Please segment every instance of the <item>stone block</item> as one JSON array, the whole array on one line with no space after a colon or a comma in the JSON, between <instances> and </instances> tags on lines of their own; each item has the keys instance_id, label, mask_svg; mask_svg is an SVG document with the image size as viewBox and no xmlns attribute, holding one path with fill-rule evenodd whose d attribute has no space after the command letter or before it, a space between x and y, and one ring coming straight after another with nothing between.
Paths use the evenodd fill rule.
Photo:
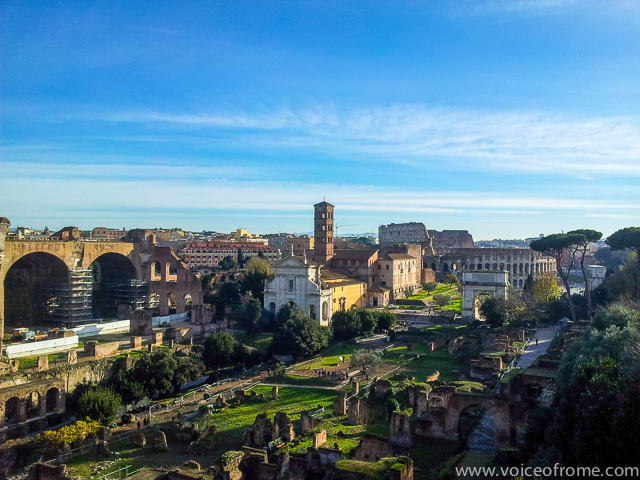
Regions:
<instances>
[{"instance_id":1,"label":"stone block","mask_svg":"<svg viewBox=\"0 0 640 480\"><path fill-rule=\"evenodd\" d=\"M133 335L145 336L152 335L153 331L152 324L152 317L151 313L143 309L139 309L134 311L131 317L130 326L130 333Z\"/></svg>"},{"instance_id":2,"label":"stone block","mask_svg":"<svg viewBox=\"0 0 640 480\"><path fill-rule=\"evenodd\" d=\"M48 369L49 365L48 355L43 355L38 357L37 366L37 371L40 372Z\"/></svg>"},{"instance_id":3,"label":"stone block","mask_svg":"<svg viewBox=\"0 0 640 480\"><path fill-rule=\"evenodd\" d=\"M326 443L327 439L327 434L326 430L323 429L322 431L317 434L313 437L313 448L317 448Z\"/></svg>"},{"instance_id":4,"label":"stone block","mask_svg":"<svg viewBox=\"0 0 640 480\"><path fill-rule=\"evenodd\" d=\"M152 336L152 343L155 345L161 345L163 342L163 333L161 332L154 332Z\"/></svg>"},{"instance_id":5,"label":"stone block","mask_svg":"<svg viewBox=\"0 0 640 480\"><path fill-rule=\"evenodd\" d=\"M140 336L134 336L130 337L130 347L133 349L140 349L142 346L142 337Z\"/></svg>"}]
</instances>

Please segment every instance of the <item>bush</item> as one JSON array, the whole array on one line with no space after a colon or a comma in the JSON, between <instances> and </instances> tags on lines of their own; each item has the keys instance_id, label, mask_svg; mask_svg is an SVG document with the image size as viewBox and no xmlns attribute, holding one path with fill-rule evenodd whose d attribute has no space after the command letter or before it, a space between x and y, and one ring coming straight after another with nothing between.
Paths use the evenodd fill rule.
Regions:
<instances>
[{"instance_id":1,"label":"bush","mask_svg":"<svg viewBox=\"0 0 640 480\"><path fill-rule=\"evenodd\" d=\"M72 425L68 425L54 431L47 431L43 434L45 441L55 446L65 443L71 444L79 439L88 435L95 434L101 428L101 424L97 421L88 419L84 421L78 421Z\"/></svg>"},{"instance_id":2,"label":"bush","mask_svg":"<svg viewBox=\"0 0 640 480\"><path fill-rule=\"evenodd\" d=\"M113 422L122 406L121 397L111 388L101 386L97 386L91 388L83 393L79 399L78 406L78 412L81 417L85 417L98 422L102 425L108 426Z\"/></svg>"}]
</instances>

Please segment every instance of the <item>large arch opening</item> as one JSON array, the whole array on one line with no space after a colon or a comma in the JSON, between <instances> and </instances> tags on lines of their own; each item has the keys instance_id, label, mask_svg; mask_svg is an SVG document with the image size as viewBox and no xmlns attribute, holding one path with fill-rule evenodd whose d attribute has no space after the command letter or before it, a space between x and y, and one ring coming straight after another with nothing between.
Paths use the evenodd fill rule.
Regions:
<instances>
[{"instance_id":1,"label":"large arch opening","mask_svg":"<svg viewBox=\"0 0 640 480\"><path fill-rule=\"evenodd\" d=\"M5 406L5 425L8 426L15 424L19 422L19 405L20 401L18 397L12 397L6 401Z\"/></svg>"},{"instance_id":2,"label":"large arch opening","mask_svg":"<svg viewBox=\"0 0 640 480\"><path fill-rule=\"evenodd\" d=\"M136 269L130 260L122 254L110 252L99 256L91 265L93 280L93 318L117 318L119 305L129 306L133 310L147 308L149 287L146 281L137 280Z\"/></svg>"},{"instance_id":3,"label":"large arch opening","mask_svg":"<svg viewBox=\"0 0 640 480\"><path fill-rule=\"evenodd\" d=\"M177 310L177 303L175 294L171 292L167 296L167 300L168 312L171 316L171 314L176 314Z\"/></svg>"},{"instance_id":4,"label":"large arch opening","mask_svg":"<svg viewBox=\"0 0 640 480\"><path fill-rule=\"evenodd\" d=\"M46 413L52 413L56 411L58 407L58 402L60 390L54 387L48 390L46 394Z\"/></svg>"},{"instance_id":5,"label":"large arch opening","mask_svg":"<svg viewBox=\"0 0 640 480\"><path fill-rule=\"evenodd\" d=\"M5 325L20 327L32 325L55 324L61 325L68 322L70 313L70 273L66 264L60 258L48 253L39 252L26 255L15 262L9 269L5 277L4 284Z\"/></svg>"}]
</instances>

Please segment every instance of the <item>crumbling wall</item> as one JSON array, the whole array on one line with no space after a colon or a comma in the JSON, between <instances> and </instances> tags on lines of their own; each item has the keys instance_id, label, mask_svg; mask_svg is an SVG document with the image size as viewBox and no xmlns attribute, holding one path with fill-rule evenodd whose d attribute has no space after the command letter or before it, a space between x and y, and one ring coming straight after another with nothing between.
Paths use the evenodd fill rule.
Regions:
<instances>
[{"instance_id":1,"label":"crumbling wall","mask_svg":"<svg viewBox=\"0 0 640 480\"><path fill-rule=\"evenodd\" d=\"M131 317L130 324L130 334L138 336L145 336L152 335L153 331L152 326L152 317L151 313L145 310L141 309L136 309L133 313Z\"/></svg>"},{"instance_id":2,"label":"crumbling wall","mask_svg":"<svg viewBox=\"0 0 640 480\"><path fill-rule=\"evenodd\" d=\"M89 341L84 344L84 352L90 356L92 356L96 359L117 355L119 352L119 342L111 342L99 344L97 341Z\"/></svg>"}]
</instances>

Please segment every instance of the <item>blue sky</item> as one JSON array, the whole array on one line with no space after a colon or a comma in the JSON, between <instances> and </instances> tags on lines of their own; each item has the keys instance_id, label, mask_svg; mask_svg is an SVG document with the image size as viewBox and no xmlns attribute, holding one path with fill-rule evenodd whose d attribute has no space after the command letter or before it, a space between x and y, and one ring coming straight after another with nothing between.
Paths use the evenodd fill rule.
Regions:
<instances>
[{"instance_id":1,"label":"blue sky","mask_svg":"<svg viewBox=\"0 0 640 480\"><path fill-rule=\"evenodd\" d=\"M227 231L243 226L253 232L312 231L312 205L324 199L336 205L336 223L356 224L339 232L376 232L379 224L418 220L431 229L467 229L477 239L520 238L578 228L595 228L609 234L621 227L640 225L640 1L515 0L509 1L359 1L37 2L6 0L0 5L0 142L0 213L16 225L36 227L181 227L185 229Z\"/></svg>"}]
</instances>

